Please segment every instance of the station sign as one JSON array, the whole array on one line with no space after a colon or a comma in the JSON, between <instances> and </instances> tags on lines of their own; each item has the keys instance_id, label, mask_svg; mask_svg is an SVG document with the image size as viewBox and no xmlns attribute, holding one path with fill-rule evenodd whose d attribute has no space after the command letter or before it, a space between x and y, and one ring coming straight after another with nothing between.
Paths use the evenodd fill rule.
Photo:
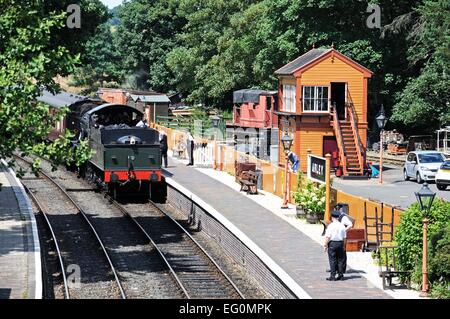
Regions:
<instances>
[{"instance_id":1,"label":"station sign","mask_svg":"<svg viewBox=\"0 0 450 319\"><path fill-rule=\"evenodd\" d=\"M308 164L307 175L309 179L315 181L315 182L324 183L326 182L326 160L325 158L312 155L308 155Z\"/></svg>"}]
</instances>

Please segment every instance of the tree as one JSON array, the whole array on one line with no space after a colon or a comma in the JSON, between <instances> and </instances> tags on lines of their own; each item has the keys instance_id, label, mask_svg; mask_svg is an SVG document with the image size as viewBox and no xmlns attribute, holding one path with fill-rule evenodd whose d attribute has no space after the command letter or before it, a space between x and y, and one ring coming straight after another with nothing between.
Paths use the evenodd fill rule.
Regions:
<instances>
[{"instance_id":1,"label":"tree","mask_svg":"<svg viewBox=\"0 0 450 319\"><path fill-rule=\"evenodd\" d=\"M228 73L215 74L215 79L211 80L207 77L217 70L211 70L211 59L214 59L218 53L221 37L230 25L231 17L240 13L251 4L257 2L248 0L244 1L240 0L210 0L206 1L192 0L181 0L176 14L187 21L182 30L177 36L181 44L174 49L167 55L167 62L171 70L174 74L176 85L179 91L185 92L189 93L188 100L195 103L200 103L206 105L210 105L222 102L220 95L223 90L209 91L214 86L207 82L212 82L220 86L222 82L230 82L232 75Z\"/></svg>"},{"instance_id":2,"label":"tree","mask_svg":"<svg viewBox=\"0 0 450 319\"><path fill-rule=\"evenodd\" d=\"M57 75L66 75L72 72L79 58L71 54L67 48L60 44L54 42L55 34L61 31L65 27L66 13L46 11L43 1L29 0L0 0L0 148L0 158L9 158L15 150L19 150L26 154L35 153L53 160L55 164L68 163L75 160L78 165L89 157L86 142L82 142L79 149L75 152L70 146L70 134L61 137L53 143L47 143L46 138L55 120L61 117L63 113L52 116L47 105L36 102L36 98L45 89L55 92L59 88L53 79ZM33 166L34 171L38 168L40 162L36 161Z\"/></svg>"},{"instance_id":3,"label":"tree","mask_svg":"<svg viewBox=\"0 0 450 319\"><path fill-rule=\"evenodd\" d=\"M88 62L84 58L84 54L87 42L97 33L97 27L108 20L108 11L105 5L99 0L36 0L37 3L41 3L43 14L50 14L53 12L66 12L69 5L74 4L80 6L81 16L81 29L60 28L57 32L52 32L51 37L54 45L60 45L68 49L73 54L80 54L80 62L84 63Z\"/></svg>"},{"instance_id":4,"label":"tree","mask_svg":"<svg viewBox=\"0 0 450 319\"><path fill-rule=\"evenodd\" d=\"M120 22L117 33L118 41L118 45L122 53L123 59L123 65L128 76L128 81L131 87L142 89L151 89L159 91L167 91L172 89L172 82L173 76L171 71L166 64L166 56L178 43L175 35L180 31L183 24L183 20L178 18L177 11L178 0L173 0L169 1L163 0L135 0L124 4L119 8L118 15Z\"/></svg>"},{"instance_id":5,"label":"tree","mask_svg":"<svg viewBox=\"0 0 450 319\"><path fill-rule=\"evenodd\" d=\"M408 57L411 67L417 67L420 71L418 76L409 78L404 89L396 95L397 101L394 107L393 120L409 125L416 129L425 128L429 130L434 130L445 124L450 124L450 76L449 72L450 64L450 2L443 0L427 0L415 10L419 15L409 34L409 44Z\"/></svg>"},{"instance_id":6,"label":"tree","mask_svg":"<svg viewBox=\"0 0 450 319\"><path fill-rule=\"evenodd\" d=\"M98 27L97 33L90 39L87 42L85 46L84 63L78 68L74 75L74 85L79 86L86 86L87 90L82 93L86 94L94 92L101 86L116 87L124 81L124 66L122 62L123 58L122 53L117 43L116 28L108 23L105 23Z\"/></svg>"}]
</instances>

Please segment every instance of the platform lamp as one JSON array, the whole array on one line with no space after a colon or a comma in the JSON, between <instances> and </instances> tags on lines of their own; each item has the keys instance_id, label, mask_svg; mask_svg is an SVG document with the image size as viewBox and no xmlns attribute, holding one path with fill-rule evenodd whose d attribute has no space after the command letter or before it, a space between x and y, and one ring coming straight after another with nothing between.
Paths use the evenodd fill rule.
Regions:
<instances>
[{"instance_id":1,"label":"platform lamp","mask_svg":"<svg viewBox=\"0 0 450 319\"><path fill-rule=\"evenodd\" d=\"M381 108L379 114L376 118L376 122L381 131L380 132L380 150L379 177L379 182L383 184L383 179L382 175L383 169L383 131L387 121L387 116L386 118L383 104L381 104Z\"/></svg>"},{"instance_id":2,"label":"platform lamp","mask_svg":"<svg viewBox=\"0 0 450 319\"><path fill-rule=\"evenodd\" d=\"M428 287L428 282L427 259L427 230L429 221L428 216L430 211L436 194L429 188L427 183L425 182L419 192L415 192L416 197L424 216L422 221L423 225L423 238L422 275L422 290L420 296L423 297L427 297L429 288Z\"/></svg>"},{"instance_id":3,"label":"platform lamp","mask_svg":"<svg viewBox=\"0 0 450 319\"><path fill-rule=\"evenodd\" d=\"M293 140L289 135L287 130L281 140L285 154L286 163L285 166L285 185L283 202L281 208L283 209L287 209L288 207L288 160L288 155L292 146L293 142Z\"/></svg>"}]
</instances>

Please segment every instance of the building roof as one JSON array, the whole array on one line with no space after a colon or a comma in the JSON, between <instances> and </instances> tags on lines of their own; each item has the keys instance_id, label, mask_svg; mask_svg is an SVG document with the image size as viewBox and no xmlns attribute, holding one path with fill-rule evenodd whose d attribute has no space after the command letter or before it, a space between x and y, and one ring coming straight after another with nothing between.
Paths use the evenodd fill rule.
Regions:
<instances>
[{"instance_id":1,"label":"building roof","mask_svg":"<svg viewBox=\"0 0 450 319\"><path fill-rule=\"evenodd\" d=\"M356 69L363 73L369 77L374 73L350 58L344 55L333 48L330 49L312 49L279 69L275 71L275 75L292 75L299 70L307 68L310 65L314 63L312 62L318 61L323 58L330 54L339 58Z\"/></svg>"},{"instance_id":2,"label":"building roof","mask_svg":"<svg viewBox=\"0 0 450 319\"><path fill-rule=\"evenodd\" d=\"M57 94L53 94L50 92L46 90L44 90L41 96L36 99L39 101L45 103L55 108L60 108L71 105L75 103L83 101L90 100L90 98L85 96L78 95L66 92L61 92Z\"/></svg>"},{"instance_id":3,"label":"building roof","mask_svg":"<svg viewBox=\"0 0 450 319\"><path fill-rule=\"evenodd\" d=\"M233 103L259 103L259 97L262 95L273 95L277 94L277 91L271 91L256 89L241 89L243 90L234 91L233 94Z\"/></svg>"},{"instance_id":4,"label":"building roof","mask_svg":"<svg viewBox=\"0 0 450 319\"><path fill-rule=\"evenodd\" d=\"M312 49L279 69L275 71L275 74L280 75L290 75L294 73L295 71L312 62L316 60L327 53L332 51L332 49Z\"/></svg>"},{"instance_id":5,"label":"building roof","mask_svg":"<svg viewBox=\"0 0 450 319\"><path fill-rule=\"evenodd\" d=\"M157 95L139 95L129 94L129 95L135 102L139 100L139 101L143 102L152 103L170 103L170 99L167 97L168 96L163 94Z\"/></svg>"}]
</instances>

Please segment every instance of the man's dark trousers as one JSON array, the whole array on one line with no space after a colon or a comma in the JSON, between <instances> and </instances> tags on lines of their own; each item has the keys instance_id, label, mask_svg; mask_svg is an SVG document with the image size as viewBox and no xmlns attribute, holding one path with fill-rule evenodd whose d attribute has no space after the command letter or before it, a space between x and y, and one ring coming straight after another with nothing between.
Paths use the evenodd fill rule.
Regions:
<instances>
[{"instance_id":1,"label":"man's dark trousers","mask_svg":"<svg viewBox=\"0 0 450 319\"><path fill-rule=\"evenodd\" d=\"M194 165L194 157L193 159L194 153L194 141L192 141L190 142L189 155L189 165Z\"/></svg>"},{"instance_id":2,"label":"man's dark trousers","mask_svg":"<svg viewBox=\"0 0 450 319\"><path fill-rule=\"evenodd\" d=\"M162 150L161 156L162 158L162 165L164 162L164 167L167 168L168 164L167 150Z\"/></svg>"},{"instance_id":3,"label":"man's dark trousers","mask_svg":"<svg viewBox=\"0 0 450 319\"><path fill-rule=\"evenodd\" d=\"M337 272L341 276L344 272L344 250L343 241L330 241L328 245L328 254L331 272L331 277L335 277Z\"/></svg>"}]
</instances>

